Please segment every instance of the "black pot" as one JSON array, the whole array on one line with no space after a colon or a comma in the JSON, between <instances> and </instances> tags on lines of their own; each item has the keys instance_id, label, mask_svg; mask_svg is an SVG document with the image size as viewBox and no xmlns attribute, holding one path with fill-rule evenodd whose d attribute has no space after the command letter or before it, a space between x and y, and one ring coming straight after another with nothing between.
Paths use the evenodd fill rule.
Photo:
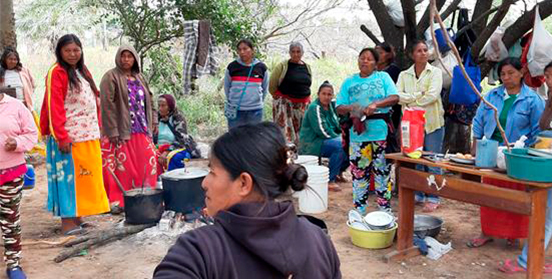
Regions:
<instances>
[{"instance_id":1,"label":"black pot","mask_svg":"<svg viewBox=\"0 0 552 279\"><path fill-rule=\"evenodd\" d=\"M207 169L190 167L185 169L177 169L166 173L162 175L163 195L166 210L170 210L186 214L189 213L201 211L205 206L205 193L201 185L203 180L208 173Z\"/></svg>"},{"instance_id":2,"label":"black pot","mask_svg":"<svg viewBox=\"0 0 552 279\"><path fill-rule=\"evenodd\" d=\"M126 192L124 196L125 212L125 219L128 224L150 224L159 222L164 211L163 200L163 190L147 188L145 189L134 189Z\"/></svg>"}]
</instances>

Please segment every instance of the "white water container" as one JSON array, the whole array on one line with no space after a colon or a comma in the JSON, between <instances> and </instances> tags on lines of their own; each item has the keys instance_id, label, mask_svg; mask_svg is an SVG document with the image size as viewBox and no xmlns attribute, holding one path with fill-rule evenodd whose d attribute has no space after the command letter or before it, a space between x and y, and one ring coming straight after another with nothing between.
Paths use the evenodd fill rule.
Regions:
<instances>
[{"instance_id":1,"label":"white water container","mask_svg":"<svg viewBox=\"0 0 552 279\"><path fill-rule=\"evenodd\" d=\"M299 197L299 210L304 213L311 214L316 214L326 212L328 205L328 180L329 170L326 166L309 165L305 165L305 167L309 176L307 183L308 187L299 192L296 192Z\"/></svg>"}]
</instances>

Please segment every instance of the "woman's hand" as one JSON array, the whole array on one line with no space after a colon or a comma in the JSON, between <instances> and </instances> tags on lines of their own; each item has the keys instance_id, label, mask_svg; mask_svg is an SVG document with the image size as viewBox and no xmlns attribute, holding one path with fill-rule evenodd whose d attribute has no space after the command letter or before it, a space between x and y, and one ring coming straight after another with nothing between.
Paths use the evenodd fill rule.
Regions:
<instances>
[{"instance_id":1,"label":"woman's hand","mask_svg":"<svg viewBox=\"0 0 552 279\"><path fill-rule=\"evenodd\" d=\"M369 116L373 115L376 111L377 110L377 106L376 103L371 103L369 106L365 107L363 111L364 115Z\"/></svg>"},{"instance_id":2,"label":"woman's hand","mask_svg":"<svg viewBox=\"0 0 552 279\"><path fill-rule=\"evenodd\" d=\"M5 143L4 147L5 151L10 152L15 151L17 147L17 142L14 138L10 137L5 142Z\"/></svg>"},{"instance_id":3,"label":"woman's hand","mask_svg":"<svg viewBox=\"0 0 552 279\"><path fill-rule=\"evenodd\" d=\"M120 138L117 136L113 137L111 137L109 138L109 142L114 145L118 145L120 142Z\"/></svg>"},{"instance_id":4,"label":"woman's hand","mask_svg":"<svg viewBox=\"0 0 552 279\"><path fill-rule=\"evenodd\" d=\"M161 165L166 166L167 164L167 157L169 153L169 152L166 151L161 154L160 155L158 159L158 161Z\"/></svg>"},{"instance_id":5,"label":"woman's hand","mask_svg":"<svg viewBox=\"0 0 552 279\"><path fill-rule=\"evenodd\" d=\"M62 153L66 153L66 154L71 152L71 144L70 142L66 142L64 143L58 143L59 149Z\"/></svg>"}]
</instances>

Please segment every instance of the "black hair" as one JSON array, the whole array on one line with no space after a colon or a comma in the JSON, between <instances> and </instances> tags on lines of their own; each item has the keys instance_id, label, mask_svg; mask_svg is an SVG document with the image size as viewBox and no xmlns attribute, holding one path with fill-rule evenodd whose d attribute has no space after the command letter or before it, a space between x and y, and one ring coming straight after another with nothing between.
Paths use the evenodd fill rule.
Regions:
<instances>
[{"instance_id":1,"label":"black hair","mask_svg":"<svg viewBox=\"0 0 552 279\"><path fill-rule=\"evenodd\" d=\"M545 66L543 71L545 71L549 68L552 67L552 61Z\"/></svg>"},{"instance_id":2,"label":"black hair","mask_svg":"<svg viewBox=\"0 0 552 279\"><path fill-rule=\"evenodd\" d=\"M80 71L85 80L89 83L94 93L96 93L97 89L95 84L87 68L84 63L84 56L82 44L80 40L76 35L72 34L66 34L59 39L56 46L55 51L57 62L63 69L67 72L69 80L69 85L77 89L80 89L80 82L78 78L76 70L70 65L62 59L62 48L67 45L71 43L75 43L81 50L81 56L80 60L76 63L76 69Z\"/></svg>"},{"instance_id":3,"label":"black hair","mask_svg":"<svg viewBox=\"0 0 552 279\"><path fill-rule=\"evenodd\" d=\"M412 55L414 52L414 51L419 44L424 44L427 48L428 46L425 40L421 39L416 39L410 46L408 50L408 54Z\"/></svg>"},{"instance_id":4,"label":"black hair","mask_svg":"<svg viewBox=\"0 0 552 279\"><path fill-rule=\"evenodd\" d=\"M241 39L236 45L236 46L238 49L241 44L244 44L250 48L254 50L254 45L252 41L248 39Z\"/></svg>"},{"instance_id":5,"label":"black hair","mask_svg":"<svg viewBox=\"0 0 552 279\"><path fill-rule=\"evenodd\" d=\"M379 60L379 55L375 49L376 48L366 47L368 48L363 48L359 53L358 57L362 56L362 54L368 51L372 53L373 56L377 63Z\"/></svg>"},{"instance_id":6,"label":"black hair","mask_svg":"<svg viewBox=\"0 0 552 279\"><path fill-rule=\"evenodd\" d=\"M18 61L15 68L16 71L21 71L22 67L22 63L21 63L19 55L15 48L8 46L7 48L6 46L0 58L0 82L3 82L5 74L5 71L8 70L7 67L7 58L12 54L14 54Z\"/></svg>"},{"instance_id":7,"label":"black hair","mask_svg":"<svg viewBox=\"0 0 552 279\"><path fill-rule=\"evenodd\" d=\"M279 127L275 124L271 122L262 122L264 123L242 125L231 129L216 140L212 147L212 155L220 162L223 167L230 175L233 180L237 179L242 173L248 173L252 177L254 185L254 189L270 201L286 192L290 186L293 190L297 191L304 190L308 176L306 169L303 166L295 164L288 164L288 159L286 141Z\"/></svg>"},{"instance_id":8,"label":"black hair","mask_svg":"<svg viewBox=\"0 0 552 279\"><path fill-rule=\"evenodd\" d=\"M502 81L500 77L500 74L502 70L502 68L508 65L509 65L515 68L516 70L521 71L522 71L523 67L521 62L519 58L513 57L509 57L504 59L499 62L497 70L499 77L500 84Z\"/></svg>"},{"instance_id":9,"label":"black hair","mask_svg":"<svg viewBox=\"0 0 552 279\"><path fill-rule=\"evenodd\" d=\"M334 89L332 84L329 81L325 80L320 86L318 90L317 94L319 94L323 88L331 88L332 90Z\"/></svg>"},{"instance_id":10,"label":"black hair","mask_svg":"<svg viewBox=\"0 0 552 279\"><path fill-rule=\"evenodd\" d=\"M384 61L387 63L392 63L395 59L395 54L396 56L395 49L393 46L386 42L384 42L377 45L377 47L379 47L385 51L386 52L391 54L389 57L388 61Z\"/></svg>"}]
</instances>

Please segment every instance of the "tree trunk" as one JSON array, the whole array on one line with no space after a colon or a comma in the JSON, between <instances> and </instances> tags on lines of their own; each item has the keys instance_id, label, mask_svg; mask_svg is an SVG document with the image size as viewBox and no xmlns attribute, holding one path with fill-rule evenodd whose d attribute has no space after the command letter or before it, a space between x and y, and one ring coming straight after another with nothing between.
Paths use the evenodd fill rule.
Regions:
<instances>
[{"instance_id":1,"label":"tree trunk","mask_svg":"<svg viewBox=\"0 0 552 279\"><path fill-rule=\"evenodd\" d=\"M13 0L0 0L0 50L3 50L6 46L10 46L15 48L17 46L16 42L15 23L14 13L13 6Z\"/></svg>"}]
</instances>

